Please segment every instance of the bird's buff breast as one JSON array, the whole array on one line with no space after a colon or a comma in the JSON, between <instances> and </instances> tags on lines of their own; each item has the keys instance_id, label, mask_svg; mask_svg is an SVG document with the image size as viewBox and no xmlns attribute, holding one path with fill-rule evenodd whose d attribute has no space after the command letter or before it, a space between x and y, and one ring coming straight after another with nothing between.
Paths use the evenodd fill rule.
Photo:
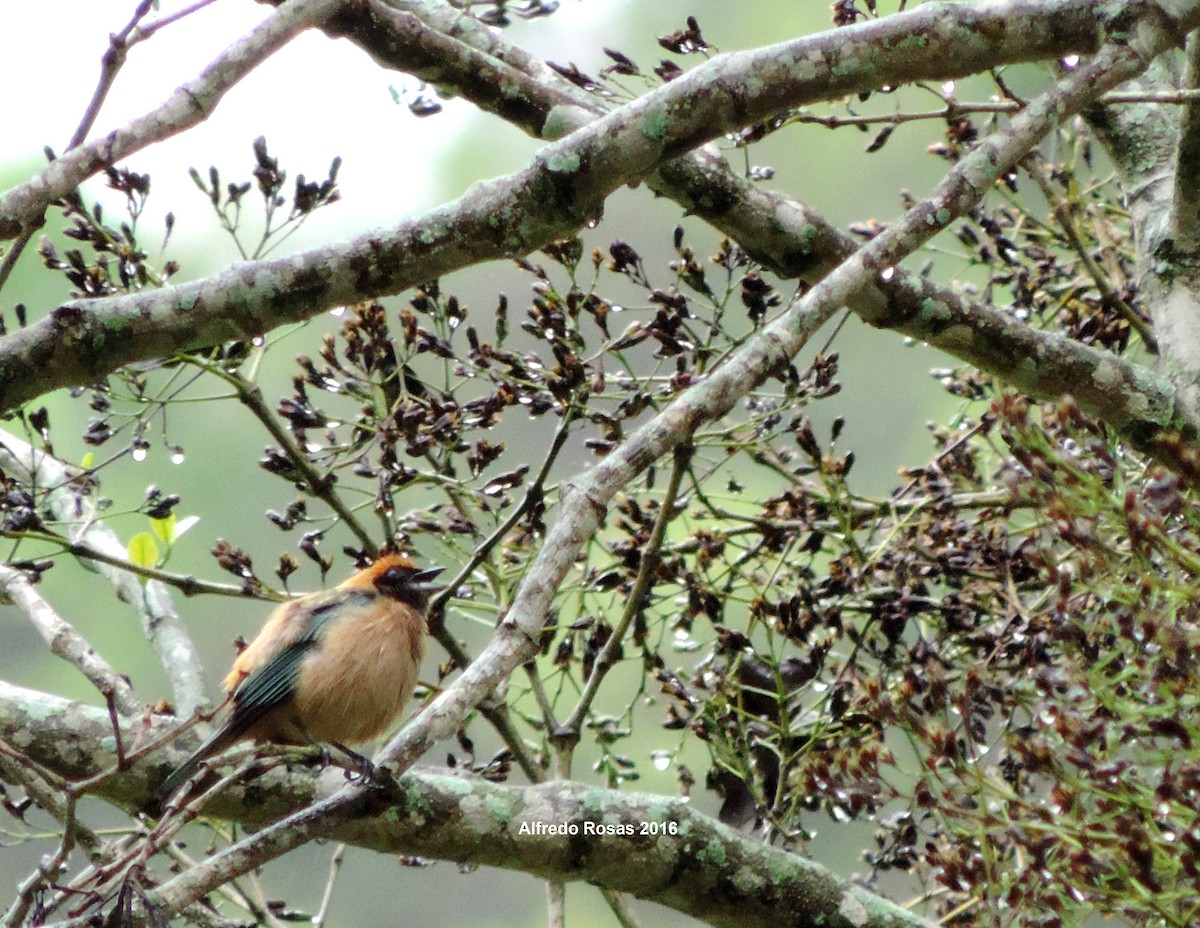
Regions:
<instances>
[{"instance_id":1,"label":"bird's buff breast","mask_svg":"<svg viewBox=\"0 0 1200 928\"><path fill-rule=\"evenodd\" d=\"M423 620L405 610L403 614L347 616L334 623L319 646L306 655L300 666L295 711L302 727L317 740L355 744L369 740L384 732L404 710L417 680L423 651Z\"/></svg>"}]
</instances>

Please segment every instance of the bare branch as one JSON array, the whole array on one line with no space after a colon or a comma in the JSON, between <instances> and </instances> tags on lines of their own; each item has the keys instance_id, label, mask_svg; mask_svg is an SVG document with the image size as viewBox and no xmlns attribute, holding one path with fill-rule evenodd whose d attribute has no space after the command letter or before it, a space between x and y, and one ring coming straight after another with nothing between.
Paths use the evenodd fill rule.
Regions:
<instances>
[{"instance_id":1,"label":"bare branch","mask_svg":"<svg viewBox=\"0 0 1200 928\"><path fill-rule=\"evenodd\" d=\"M31 181L0 196L0 239L12 239L24 231L42 226L46 209L56 200L72 191L93 174L150 145L196 125L208 117L224 95L245 76L302 31L320 23L341 5L335 0L293 0L245 37L233 43L194 80L184 84L159 108L96 141L73 149L51 163Z\"/></svg>"},{"instance_id":2,"label":"bare branch","mask_svg":"<svg viewBox=\"0 0 1200 928\"><path fill-rule=\"evenodd\" d=\"M27 618L36 629L52 653L74 665L102 693L110 695L116 708L124 715L135 715L141 707L127 679L96 652L73 626L61 618L22 572L0 564L0 589Z\"/></svg>"},{"instance_id":3,"label":"bare branch","mask_svg":"<svg viewBox=\"0 0 1200 928\"><path fill-rule=\"evenodd\" d=\"M140 0L130 21L120 30L109 35L109 46L101 57L101 74L83 115L67 146L68 150L73 149L83 143L93 126L118 74L125 63L129 36L149 12L153 4L151 0Z\"/></svg>"}]
</instances>

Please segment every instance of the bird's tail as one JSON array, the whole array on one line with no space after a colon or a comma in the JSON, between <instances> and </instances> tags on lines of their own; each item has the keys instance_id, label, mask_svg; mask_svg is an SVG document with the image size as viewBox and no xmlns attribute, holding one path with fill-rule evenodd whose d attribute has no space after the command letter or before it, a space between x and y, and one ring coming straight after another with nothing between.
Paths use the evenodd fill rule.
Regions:
<instances>
[{"instance_id":1,"label":"bird's tail","mask_svg":"<svg viewBox=\"0 0 1200 928\"><path fill-rule=\"evenodd\" d=\"M237 740L226 727L220 728L202 744L175 770L164 781L155 793L155 799L159 806L163 806L194 773L201 763L209 757L219 752Z\"/></svg>"}]
</instances>

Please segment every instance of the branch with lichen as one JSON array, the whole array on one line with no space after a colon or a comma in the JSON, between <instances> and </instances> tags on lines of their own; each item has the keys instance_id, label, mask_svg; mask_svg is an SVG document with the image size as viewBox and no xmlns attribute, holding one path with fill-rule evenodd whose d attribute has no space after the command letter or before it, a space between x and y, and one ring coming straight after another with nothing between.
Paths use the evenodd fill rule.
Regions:
<instances>
[{"instance_id":1,"label":"branch with lichen","mask_svg":"<svg viewBox=\"0 0 1200 928\"><path fill-rule=\"evenodd\" d=\"M1200 170L1200 99L1192 98L1182 112L1175 156L1173 201L1171 211L1171 231L1175 248L1184 253L1193 254L1200 246L1200 193L1194 180ZM1182 83L1185 90L1192 93L1200 92L1200 35L1193 33L1188 39Z\"/></svg>"},{"instance_id":2,"label":"branch with lichen","mask_svg":"<svg viewBox=\"0 0 1200 928\"><path fill-rule=\"evenodd\" d=\"M387 230L280 259L240 264L201 281L124 296L72 301L53 310L45 320L0 339L0 408L11 409L54 387L94 381L98 375L132 362L233 339L253 338L278 325L307 318L332 307L401 291L412 285L491 258L524 255L578 229L600 212L605 198L621 186L644 179L664 163L721 135L789 107L876 89L884 73L890 82L962 76L1010 61L1036 60L1054 54L1068 35L1077 51L1095 48L1103 35L1097 9L1055 19L1045 2L962 6L953 18L925 6L908 14L750 51L719 56L545 148L531 165L516 174L476 186L460 200ZM1048 16L1064 30L1054 38L1031 25ZM49 182L44 177L6 196L19 199ZM915 28L923 34L920 46L898 40ZM995 35L984 27L1002 20L1005 28ZM8 208L0 197L0 232Z\"/></svg>"},{"instance_id":3,"label":"branch with lichen","mask_svg":"<svg viewBox=\"0 0 1200 928\"><path fill-rule=\"evenodd\" d=\"M1197 241L1194 216L1180 215L1179 210L1194 210L1195 193L1183 191L1194 177L1197 133L1189 106L1182 121L1161 107L1097 105L1086 110L1085 117L1119 172L1134 232L1139 295L1150 316L1164 367L1179 385L1181 399L1192 409L1200 407L1200 333L1194 324L1200 309L1200 277L1195 273ZM1155 61L1143 76L1129 85L1135 91L1174 85L1177 78L1171 61ZM1196 42L1193 35L1188 56L1190 79L1195 80Z\"/></svg>"},{"instance_id":4,"label":"branch with lichen","mask_svg":"<svg viewBox=\"0 0 1200 928\"><path fill-rule=\"evenodd\" d=\"M516 870L559 882L585 881L663 904L711 923L747 928L776 927L783 912L794 925L855 924L862 928L929 928L929 922L833 875L819 865L721 825L678 799L591 788L567 781L531 786L500 785L476 779L414 770L389 789L364 790L329 835L350 845L390 854L409 854ZM31 715L39 717L39 737L25 749L35 762L65 778L80 780L112 765L112 755L100 747L109 722L101 710L0 683L0 740L27 729ZM256 801L245 802L246 784L235 784L210 798L204 814L256 828L296 809L317 808L342 782L341 770L284 774L277 770L265 775L270 789L255 789ZM180 758L166 752L100 784L94 795L134 808L147 802L162 771ZM562 837L546 833L541 826L569 822L579 830L587 854L562 854ZM154 888L147 898L167 911L177 911L182 883L176 877ZM149 733L154 738L169 731L165 719ZM83 923L74 919L56 924L60 928Z\"/></svg>"},{"instance_id":5,"label":"branch with lichen","mask_svg":"<svg viewBox=\"0 0 1200 928\"><path fill-rule=\"evenodd\" d=\"M1126 360L1052 332L1042 332L896 266L888 288L866 287L848 303L868 324L901 332L972 364L1038 399L1055 399L1070 393L1084 410L1118 429L1142 450L1190 473L1198 469L1177 437L1200 423L1200 411L1184 402L1170 381ZM440 0L372 0L370 19L358 6L341 12L324 30L353 40L385 67L411 71L416 63L438 64L431 81L441 80L480 107L536 135L544 132L556 107L558 130L583 127L606 111L600 99L567 82L540 60ZM804 204L733 173L724 159L705 149L669 162L648 179L648 185L739 242L756 260L781 275L817 280L853 252L858 244ZM1018 26L1065 42L1055 54L1077 51L1068 40L1079 16L1091 17L1097 12L1091 4L1057 4ZM1187 95L1165 95L1143 91L1110 92L1099 97L1105 107L1187 102ZM887 22L915 24L916 10L890 17ZM513 115L514 99L523 103L520 117ZM1015 112L1016 104L1005 100L1006 111ZM1039 5L1019 5L1026 14ZM1137 126L1127 132L1137 138Z\"/></svg>"}]
</instances>

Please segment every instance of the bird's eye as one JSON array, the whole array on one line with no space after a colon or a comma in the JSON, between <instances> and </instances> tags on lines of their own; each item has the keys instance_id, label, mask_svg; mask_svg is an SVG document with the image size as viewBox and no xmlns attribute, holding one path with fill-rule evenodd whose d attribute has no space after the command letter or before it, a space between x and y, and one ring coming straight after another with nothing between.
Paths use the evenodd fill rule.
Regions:
<instances>
[{"instance_id":1,"label":"bird's eye","mask_svg":"<svg viewBox=\"0 0 1200 928\"><path fill-rule=\"evenodd\" d=\"M390 567L384 574L382 579L389 584L401 584L407 582L414 570L408 567Z\"/></svg>"}]
</instances>

